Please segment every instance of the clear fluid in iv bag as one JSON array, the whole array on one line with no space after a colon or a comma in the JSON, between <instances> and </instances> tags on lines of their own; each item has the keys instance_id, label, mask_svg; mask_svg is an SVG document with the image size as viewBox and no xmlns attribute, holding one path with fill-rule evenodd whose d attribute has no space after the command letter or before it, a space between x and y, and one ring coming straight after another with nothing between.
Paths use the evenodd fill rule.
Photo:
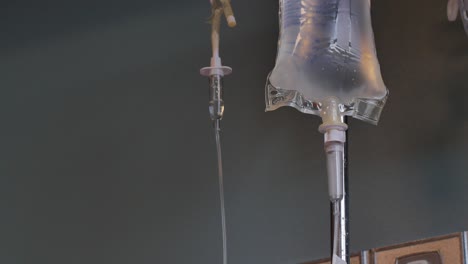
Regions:
<instances>
[{"instance_id":1,"label":"clear fluid in iv bag","mask_svg":"<svg viewBox=\"0 0 468 264\"><path fill-rule=\"evenodd\" d=\"M280 34L276 64L267 81L266 94L267 111L276 109L282 106L292 106L304 113L319 114L321 103L327 98L334 97L338 99L343 115L349 115L371 123L377 123L388 93L381 76L380 69L375 50L370 13L370 0L280 0Z\"/></svg>"}]
</instances>

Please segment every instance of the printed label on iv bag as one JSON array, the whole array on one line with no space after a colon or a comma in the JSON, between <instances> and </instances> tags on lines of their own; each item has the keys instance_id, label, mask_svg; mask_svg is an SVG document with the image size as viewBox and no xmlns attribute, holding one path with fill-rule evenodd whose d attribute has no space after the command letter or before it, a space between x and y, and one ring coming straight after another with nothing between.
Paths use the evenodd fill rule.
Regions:
<instances>
[{"instance_id":1,"label":"printed label on iv bag","mask_svg":"<svg viewBox=\"0 0 468 264\"><path fill-rule=\"evenodd\" d=\"M293 106L301 112L320 115L321 103L328 98L334 97L339 99L342 115L349 115L371 123L377 124L388 93L381 76L379 64L376 55L370 16L370 6L368 0L280 0L280 34L278 52L275 66L268 78L266 90L266 111L274 110L282 106Z\"/></svg>"}]
</instances>

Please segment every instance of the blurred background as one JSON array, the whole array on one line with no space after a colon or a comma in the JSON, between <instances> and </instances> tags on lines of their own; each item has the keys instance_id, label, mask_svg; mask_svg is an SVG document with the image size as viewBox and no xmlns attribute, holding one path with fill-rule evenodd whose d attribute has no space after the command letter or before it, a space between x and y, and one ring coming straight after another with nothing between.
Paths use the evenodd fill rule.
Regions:
<instances>
[{"instance_id":1,"label":"blurred background","mask_svg":"<svg viewBox=\"0 0 468 264\"><path fill-rule=\"evenodd\" d=\"M169 263L221 263L222 255L214 138L208 112L208 83L197 71L210 63L210 27L206 22L211 13L208 1L151 1L147 0L51 1L2 1L0 12L0 263ZM412 1L372 1L373 25L378 56L384 80L391 93L378 127L350 120L351 250L356 251L460 231L468 229L468 40L460 21L449 23L446 17L446 1ZM229 263L295 263L326 257L329 249L329 211L322 136L317 130L320 119L289 108L264 113L264 87L267 75L274 65L278 34L278 1L232 1L238 23L235 29L222 28L221 57L235 72L224 80L226 108L222 134L225 174Z\"/></svg>"}]
</instances>

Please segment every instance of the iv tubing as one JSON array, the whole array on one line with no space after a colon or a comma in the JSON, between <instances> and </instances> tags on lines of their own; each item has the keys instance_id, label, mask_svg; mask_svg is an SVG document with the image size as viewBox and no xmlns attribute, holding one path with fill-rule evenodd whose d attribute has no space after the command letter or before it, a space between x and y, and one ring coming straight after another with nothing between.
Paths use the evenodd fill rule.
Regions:
<instances>
[{"instance_id":1,"label":"iv tubing","mask_svg":"<svg viewBox=\"0 0 468 264\"><path fill-rule=\"evenodd\" d=\"M214 125L216 142L218 165L219 190L220 200L221 215L222 233L223 256L223 264L227 264L227 240L226 221L225 212L224 185L224 181L222 163L222 156L220 140L220 120L218 119L214 121Z\"/></svg>"},{"instance_id":2,"label":"iv tubing","mask_svg":"<svg viewBox=\"0 0 468 264\"><path fill-rule=\"evenodd\" d=\"M212 42L212 58L216 58L215 59L219 58L219 47L220 37L219 39L220 28L221 16L223 12L222 9L214 9L213 11L212 26L212 36L211 34ZM210 65L213 67L220 66L220 64L216 66L216 62L215 65Z\"/></svg>"},{"instance_id":3,"label":"iv tubing","mask_svg":"<svg viewBox=\"0 0 468 264\"><path fill-rule=\"evenodd\" d=\"M212 15L211 19L212 29L211 35L212 53L210 67L205 67L200 70L200 74L209 78L209 107L210 117L213 122L216 142L218 169L220 207L222 234L223 260L223 264L227 264L227 236L225 210L224 185L224 180L222 164L222 158L220 136L220 125L224 112L224 103L222 97L223 92L222 85L222 79L225 75L229 75L232 71L231 67L222 66L221 59L219 55L219 51L221 16L224 12L229 26L234 27L236 23L229 0L210 0L212 7Z\"/></svg>"}]
</instances>

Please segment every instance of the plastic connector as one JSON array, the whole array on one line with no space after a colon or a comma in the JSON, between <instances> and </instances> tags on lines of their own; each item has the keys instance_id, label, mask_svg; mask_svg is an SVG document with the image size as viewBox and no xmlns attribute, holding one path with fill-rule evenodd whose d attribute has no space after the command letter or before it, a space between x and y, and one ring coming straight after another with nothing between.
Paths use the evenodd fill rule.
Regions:
<instances>
[{"instance_id":1,"label":"plastic connector","mask_svg":"<svg viewBox=\"0 0 468 264\"><path fill-rule=\"evenodd\" d=\"M323 101L320 112L320 116L322 117L322 123L319 127L319 132L324 133L329 130L332 129L345 131L349 127L343 121L343 117L340 111L339 107L338 98L330 97Z\"/></svg>"},{"instance_id":2,"label":"plastic connector","mask_svg":"<svg viewBox=\"0 0 468 264\"><path fill-rule=\"evenodd\" d=\"M328 180L329 194L330 199L332 202L343 198L344 194L344 145L346 137L345 131L338 130L334 129L329 129L325 134L325 148L327 167Z\"/></svg>"},{"instance_id":3,"label":"plastic connector","mask_svg":"<svg viewBox=\"0 0 468 264\"><path fill-rule=\"evenodd\" d=\"M337 98L332 97L327 99L326 99L322 105L321 111L321 115L323 123L319 126L319 131L324 134L324 143L327 165L327 170L329 193L330 200L334 202L343 198L344 196L344 145L346 141L346 131L348 127L343 121Z\"/></svg>"}]
</instances>

